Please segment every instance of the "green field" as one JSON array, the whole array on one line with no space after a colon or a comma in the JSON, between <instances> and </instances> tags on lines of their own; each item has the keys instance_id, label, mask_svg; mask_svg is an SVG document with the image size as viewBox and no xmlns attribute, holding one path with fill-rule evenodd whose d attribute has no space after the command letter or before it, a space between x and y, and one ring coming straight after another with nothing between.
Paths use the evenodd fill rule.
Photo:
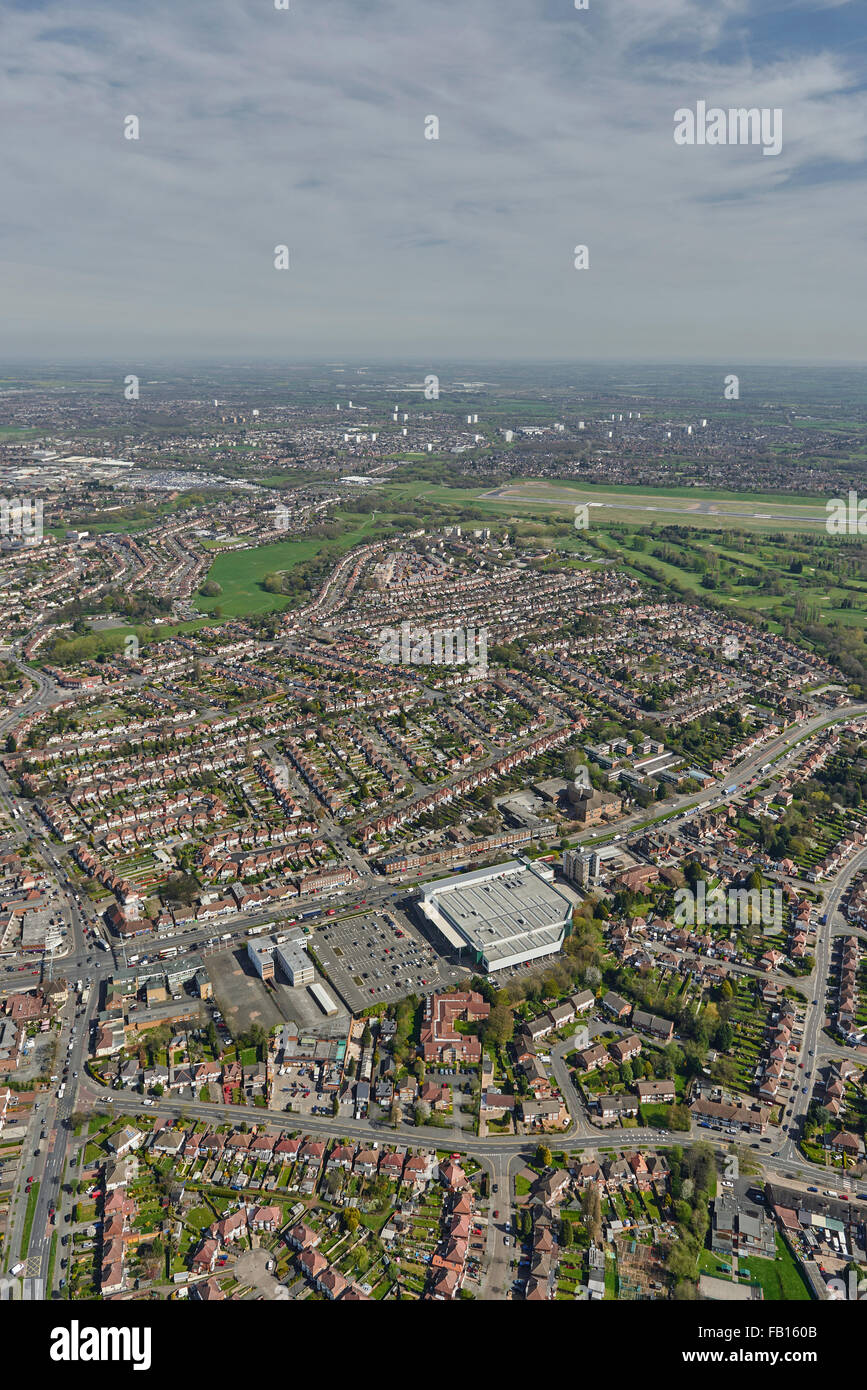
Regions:
<instances>
[{"instance_id":1,"label":"green field","mask_svg":"<svg viewBox=\"0 0 867 1390\"><path fill-rule=\"evenodd\" d=\"M218 554L206 577L220 585L222 593L214 598L196 597L195 606L205 614L219 608L224 617L239 617L251 613L263 613L287 608L291 601L287 596L268 592L263 585L266 574L285 572L325 551L336 561L342 553L367 540L375 526L389 521L391 513L378 511L375 518L372 514L345 513L337 510L334 518L347 527L339 538L326 541L317 538L289 540L242 550L234 549Z\"/></svg>"},{"instance_id":2,"label":"green field","mask_svg":"<svg viewBox=\"0 0 867 1390\"><path fill-rule=\"evenodd\" d=\"M288 570L297 564L314 558L322 547L318 541L312 539L281 542L249 549L227 551L217 556L208 572L207 579L220 585L222 593L214 599L196 595L195 606L205 614L218 607L226 617L238 617L248 613L281 610L290 605L287 596L270 593L263 588L263 580L268 573Z\"/></svg>"},{"instance_id":3,"label":"green field","mask_svg":"<svg viewBox=\"0 0 867 1390\"><path fill-rule=\"evenodd\" d=\"M21 1245L21 1257L23 1258L27 1255L40 1186L40 1182L34 1182L31 1187L27 1203Z\"/></svg>"},{"instance_id":4,"label":"green field","mask_svg":"<svg viewBox=\"0 0 867 1390\"><path fill-rule=\"evenodd\" d=\"M133 520L120 520L92 523L81 523L80 527L74 523L69 526L46 528L46 533L51 535L60 540L65 537L67 529L78 529L85 530L91 535L114 534L127 534L141 532L153 527L159 518L155 515L143 519Z\"/></svg>"},{"instance_id":5,"label":"green field","mask_svg":"<svg viewBox=\"0 0 867 1390\"><path fill-rule=\"evenodd\" d=\"M751 1258L739 1260L739 1270L750 1274L753 1281L761 1285L766 1300L779 1301L809 1301L810 1293L783 1238L776 1233L777 1257L773 1260Z\"/></svg>"},{"instance_id":6,"label":"green field","mask_svg":"<svg viewBox=\"0 0 867 1390\"><path fill-rule=\"evenodd\" d=\"M119 652L123 650L126 637L133 634L138 636L143 652L148 643L165 641L176 635L197 630L211 624L204 618L173 624L161 624L156 626L134 625L99 630L87 635L60 642L50 650L52 660L64 665L73 664L78 661L91 660L100 653Z\"/></svg>"},{"instance_id":7,"label":"green field","mask_svg":"<svg viewBox=\"0 0 867 1390\"><path fill-rule=\"evenodd\" d=\"M861 546L829 537L806 539L806 534L773 533L762 535L743 532L734 539L733 530L683 533L682 522L670 518L667 529L651 534L644 528L593 519L602 515L591 513L591 530L575 533L583 537L585 548L616 559L626 572L643 581L655 581L692 599L704 596L736 615L760 617L776 632L799 616L813 623L863 630L867 621L867 584L859 572ZM739 539L743 548L733 548Z\"/></svg>"},{"instance_id":8,"label":"green field","mask_svg":"<svg viewBox=\"0 0 867 1390\"><path fill-rule=\"evenodd\" d=\"M769 531L774 529L825 531L826 518L825 499L812 499L806 496L733 492L692 487L646 488L625 485L597 487L570 481L519 480L479 494L479 501L506 507L535 506L566 511L579 504L587 504L591 514L591 525L613 521L677 523L697 527L732 527L754 531Z\"/></svg>"}]
</instances>

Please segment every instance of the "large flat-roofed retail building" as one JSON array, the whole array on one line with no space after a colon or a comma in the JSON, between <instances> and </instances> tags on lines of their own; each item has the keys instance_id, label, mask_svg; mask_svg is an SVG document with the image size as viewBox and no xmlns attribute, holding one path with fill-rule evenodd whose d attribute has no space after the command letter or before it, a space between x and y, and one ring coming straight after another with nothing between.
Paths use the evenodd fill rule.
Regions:
<instances>
[{"instance_id":1,"label":"large flat-roofed retail building","mask_svg":"<svg viewBox=\"0 0 867 1390\"><path fill-rule=\"evenodd\" d=\"M475 966L491 973L560 951L573 909L572 900L529 863L511 859L505 863L461 874L423 886L417 906L421 915L451 950L469 958Z\"/></svg>"}]
</instances>

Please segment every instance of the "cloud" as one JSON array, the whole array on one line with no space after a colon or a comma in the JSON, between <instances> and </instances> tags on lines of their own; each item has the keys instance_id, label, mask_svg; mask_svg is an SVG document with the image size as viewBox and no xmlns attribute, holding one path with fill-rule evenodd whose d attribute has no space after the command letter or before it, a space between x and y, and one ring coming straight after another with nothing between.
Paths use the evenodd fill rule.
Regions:
<instances>
[{"instance_id":1,"label":"cloud","mask_svg":"<svg viewBox=\"0 0 867 1390\"><path fill-rule=\"evenodd\" d=\"M8 346L23 352L127 358L166 352L247 356L458 356L710 358L820 356L863 358L861 311L863 178L867 151L867 95L844 4L823 7L829 39L814 13L803 33L749 0L595 0L580 13L566 0L464 0L292 1L288 13L262 0L80 1L72 23L66 4L7 5L0 107L0 173L7 196L0 228L0 265ZM772 160L753 148L680 148L673 142L673 112L700 99L719 105L779 106L783 109L784 152ZM591 270L572 270L572 248L580 241L591 246ZM273 270L273 247L290 245L291 270ZM140 141L122 138L127 114L140 117ZM440 140L423 138L427 114L440 118ZM823 199L805 198L805 189L821 182Z\"/></svg>"}]
</instances>

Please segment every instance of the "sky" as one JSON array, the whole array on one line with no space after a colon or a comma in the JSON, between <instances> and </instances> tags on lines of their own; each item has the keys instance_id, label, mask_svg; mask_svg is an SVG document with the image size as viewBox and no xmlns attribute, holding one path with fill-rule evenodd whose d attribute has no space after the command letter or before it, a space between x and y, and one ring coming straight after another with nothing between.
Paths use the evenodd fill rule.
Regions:
<instances>
[{"instance_id":1,"label":"sky","mask_svg":"<svg viewBox=\"0 0 867 1390\"><path fill-rule=\"evenodd\" d=\"M264 0L0 0L0 340L3 359L146 361L155 357L283 360L455 360L635 360L718 363L867 361L867 198L867 29L863 0L593 0L582 11L570 0L289 0L285 11ZM783 149L773 157L754 145L677 145L674 112L706 106L780 109ZM275 246L288 246L289 270L275 269ZM573 266L577 245L589 247L588 269ZM129 115L139 118L139 139L123 137ZM424 138L428 116L438 117L439 139Z\"/></svg>"}]
</instances>

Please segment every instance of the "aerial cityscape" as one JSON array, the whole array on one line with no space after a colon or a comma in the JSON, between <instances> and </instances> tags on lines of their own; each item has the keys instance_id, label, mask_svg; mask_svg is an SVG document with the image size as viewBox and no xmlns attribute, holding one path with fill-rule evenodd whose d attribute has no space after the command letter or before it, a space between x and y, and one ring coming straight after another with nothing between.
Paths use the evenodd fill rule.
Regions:
<instances>
[{"instance_id":1,"label":"aerial cityscape","mask_svg":"<svg viewBox=\"0 0 867 1390\"><path fill-rule=\"evenodd\" d=\"M481 3L464 21L462 57L425 43L420 6L392 7L227 4L197 39L207 5L157 6L140 34L101 0L67 26L51 1L9 8L14 46L33 51L33 100L58 78L56 152L11 71L7 90L45 164L15 178L34 195L4 241L10 290L0 400L0 1302L51 1305L52 1360L125 1360L152 1370L150 1326L185 1326L184 1303L223 1303L239 1321L273 1302L619 1303L654 1304L655 1330L688 1314L693 1337L815 1337L819 1305L867 1298L867 394L862 305L846 278L855 254L855 179L840 171L835 210L812 208L810 170L835 158L810 123L817 64L842 114L854 5L791 6L787 55L805 66L789 83L772 66L774 43L750 0L711 20L699 3L523 6ZM650 113L618 177L592 167L592 214L561 186L569 149L540 127L591 100L630 55L643 54ZM470 62L503 62L506 19L529 65L523 117L499 89L475 130ZM827 218L833 264L792 303L813 216ZM68 190L66 261L46 269L44 215L50 186ZM623 230L647 195L652 286L632 283L637 242ZM626 104L586 157L617 159L638 110ZM756 239L743 273L712 257L734 227ZM280 73L288 54L285 165L271 177ZM376 103L387 66L422 51L421 69ZM726 1360L816 1360L800 1345L725 1354ZM219 156L200 125L237 48L237 77L211 111ZM684 208L677 244L648 187ZM764 229L796 207L789 240L764 246ZM747 25L749 59L730 47L729 21ZM705 221L712 269L693 258ZM567 65L589 88L569 94Z\"/></svg>"},{"instance_id":2,"label":"aerial cityscape","mask_svg":"<svg viewBox=\"0 0 867 1390\"><path fill-rule=\"evenodd\" d=\"M867 446L867 410L812 400L745 409L736 429L722 406L703 417L639 379L630 394L600 370L581 388L540 367L525 382L443 378L435 401L411 373L335 366L229 384L182 374L147 389L126 419L109 380L6 378L1 474L10 514L3 542L2 894L3 1254L5 1265L65 1299L825 1299L865 1272L867 1065L867 659L864 648L867 547L858 533L835 536L806 476L845 498Z\"/></svg>"}]
</instances>

